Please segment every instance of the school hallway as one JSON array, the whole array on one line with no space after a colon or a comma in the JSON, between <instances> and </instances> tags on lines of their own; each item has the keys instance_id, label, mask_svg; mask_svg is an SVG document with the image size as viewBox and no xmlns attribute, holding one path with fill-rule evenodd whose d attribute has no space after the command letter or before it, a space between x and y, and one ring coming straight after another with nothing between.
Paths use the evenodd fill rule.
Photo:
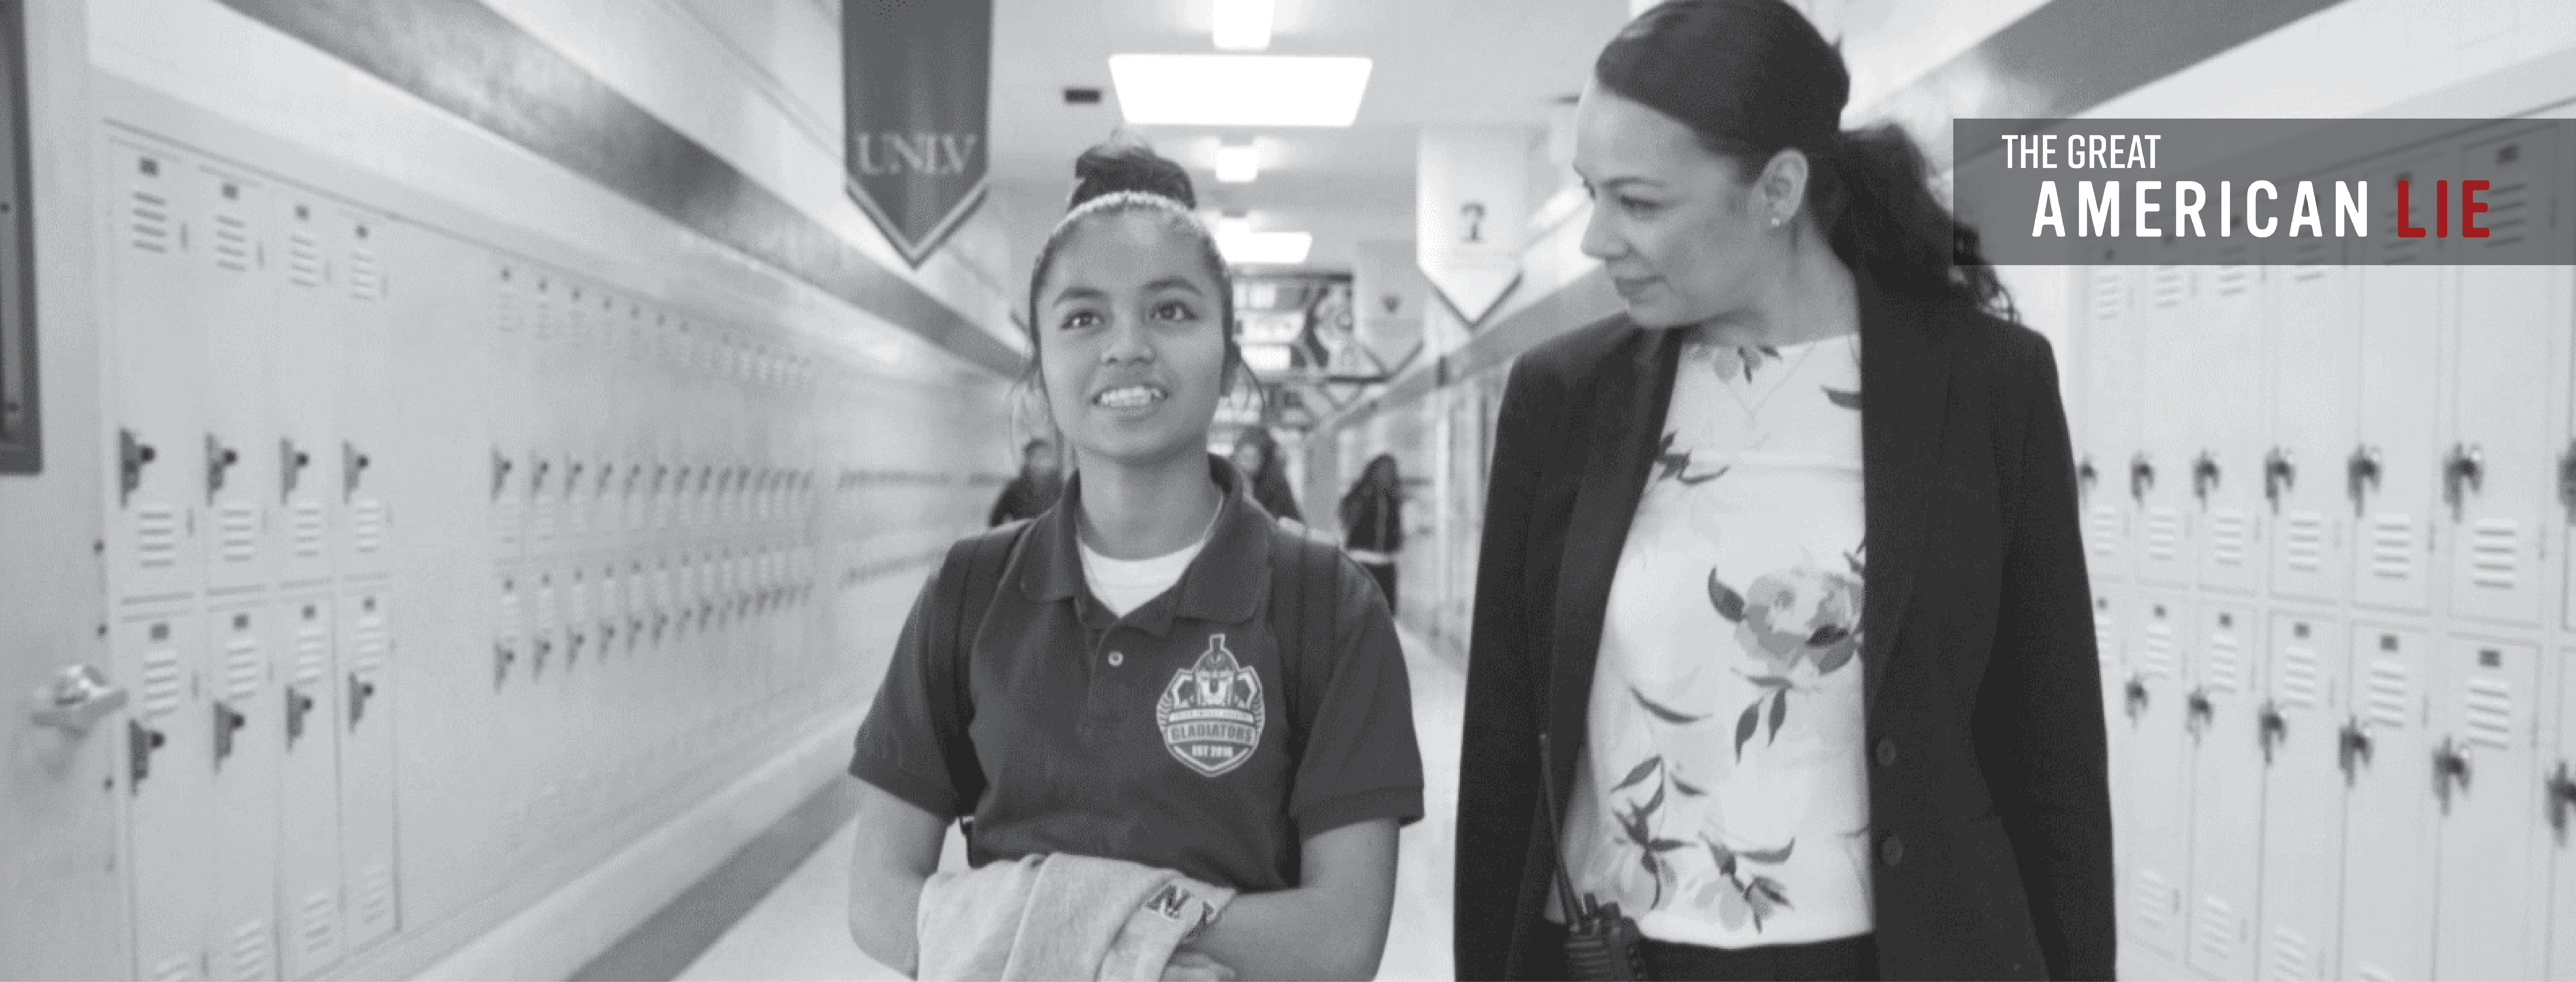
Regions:
<instances>
[{"instance_id":1,"label":"school hallway","mask_svg":"<svg viewBox=\"0 0 2576 982\"><path fill-rule=\"evenodd\" d=\"M577 978L609 980L899 980L905 976L866 957L851 940L846 925L851 854L857 829L849 814L852 781L845 781L792 813L715 873L586 968ZM1449 901L1464 681L1464 653L1433 643L1414 630L1399 627L1414 696L1415 723L1424 761L1426 819L1402 830L1396 901L1388 943L1378 977L1391 980L1452 979ZM962 867L962 845L952 826L942 868Z\"/></svg>"}]
</instances>

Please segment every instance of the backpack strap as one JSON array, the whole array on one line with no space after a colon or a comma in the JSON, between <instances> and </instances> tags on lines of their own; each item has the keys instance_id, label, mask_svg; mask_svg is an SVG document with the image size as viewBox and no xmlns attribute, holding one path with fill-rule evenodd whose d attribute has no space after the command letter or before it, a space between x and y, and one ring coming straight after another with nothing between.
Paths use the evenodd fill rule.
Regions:
<instances>
[{"instance_id":1,"label":"backpack strap","mask_svg":"<svg viewBox=\"0 0 2576 982\"><path fill-rule=\"evenodd\" d=\"M934 634L925 667L932 691L950 694L951 708L937 724L945 747L972 748L968 732L974 712L968 668L975 636L1001 587L1005 571L1029 523L1023 520L961 540L952 546L941 569L938 595L950 603L945 631ZM979 762L971 749L949 760L950 777L967 824L987 785Z\"/></svg>"},{"instance_id":2,"label":"backpack strap","mask_svg":"<svg viewBox=\"0 0 2576 982\"><path fill-rule=\"evenodd\" d=\"M1283 705L1288 717L1288 748L1292 759L1302 759L1310 725L1308 697L1328 681L1334 652L1313 650L1309 645L1330 646L1336 641L1339 591L1336 576L1339 553L1284 529L1277 529L1274 541L1268 620L1278 645L1285 678Z\"/></svg>"}]
</instances>

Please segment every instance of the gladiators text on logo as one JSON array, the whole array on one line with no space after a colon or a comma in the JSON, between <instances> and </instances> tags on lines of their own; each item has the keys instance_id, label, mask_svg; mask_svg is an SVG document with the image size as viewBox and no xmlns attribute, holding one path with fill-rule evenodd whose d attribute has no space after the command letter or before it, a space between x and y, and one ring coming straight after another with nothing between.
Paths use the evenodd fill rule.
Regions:
<instances>
[{"instance_id":1,"label":"gladiators text on logo","mask_svg":"<svg viewBox=\"0 0 2576 982\"><path fill-rule=\"evenodd\" d=\"M1266 717L1262 684L1255 669L1241 665L1225 644L1224 634L1210 635L1207 650L1189 667L1177 671L1156 704L1156 720L1167 748L1178 761L1209 778L1227 773L1248 760L1258 748Z\"/></svg>"}]
</instances>

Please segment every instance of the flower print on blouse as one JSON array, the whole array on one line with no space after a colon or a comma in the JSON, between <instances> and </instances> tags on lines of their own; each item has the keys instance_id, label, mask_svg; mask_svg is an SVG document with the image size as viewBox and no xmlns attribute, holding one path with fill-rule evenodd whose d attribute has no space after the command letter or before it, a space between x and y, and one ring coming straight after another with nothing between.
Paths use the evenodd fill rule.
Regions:
<instances>
[{"instance_id":1,"label":"flower print on blouse","mask_svg":"<svg viewBox=\"0 0 2576 982\"><path fill-rule=\"evenodd\" d=\"M1780 348L1686 345L1660 445L1613 581L1564 846L1574 889L1617 904L1651 937L1723 948L1827 940L1872 931L1860 655L1865 576L1858 335Z\"/></svg>"}]
</instances>

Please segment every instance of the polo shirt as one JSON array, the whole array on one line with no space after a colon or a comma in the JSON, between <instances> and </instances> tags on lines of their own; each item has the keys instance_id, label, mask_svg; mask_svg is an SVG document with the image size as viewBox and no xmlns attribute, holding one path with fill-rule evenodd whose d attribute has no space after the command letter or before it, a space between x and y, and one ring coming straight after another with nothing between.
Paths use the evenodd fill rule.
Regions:
<instances>
[{"instance_id":1,"label":"polo shirt","mask_svg":"<svg viewBox=\"0 0 2576 982\"><path fill-rule=\"evenodd\" d=\"M1210 471L1224 495L1212 533L1174 588L1119 617L1092 596L1080 565L1076 523L1081 481L1072 478L1058 503L1023 529L986 533L1019 536L988 607L974 623L962 671L972 719L955 727L956 693L935 690L926 660L939 653L959 598L938 596L941 575L926 585L903 629L883 684L856 740L850 773L941 818L967 817L969 864L1061 853L1128 860L1254 893L1296 886L1303 840L1358 821L1392 818L1407 824L1422 816L1422 774L1407 677L1390 613L1363 570L1329 546L1286 531L1256 505L1225 460L1210 457ZM963 800L947 764L966 755L981 769L984 787L974 800ZM1301 651L1282 651L1277 625L1302 612ZM1284 575L1305 599L1273 612L1273 577Z\"/></svg>"}]
</instances>

